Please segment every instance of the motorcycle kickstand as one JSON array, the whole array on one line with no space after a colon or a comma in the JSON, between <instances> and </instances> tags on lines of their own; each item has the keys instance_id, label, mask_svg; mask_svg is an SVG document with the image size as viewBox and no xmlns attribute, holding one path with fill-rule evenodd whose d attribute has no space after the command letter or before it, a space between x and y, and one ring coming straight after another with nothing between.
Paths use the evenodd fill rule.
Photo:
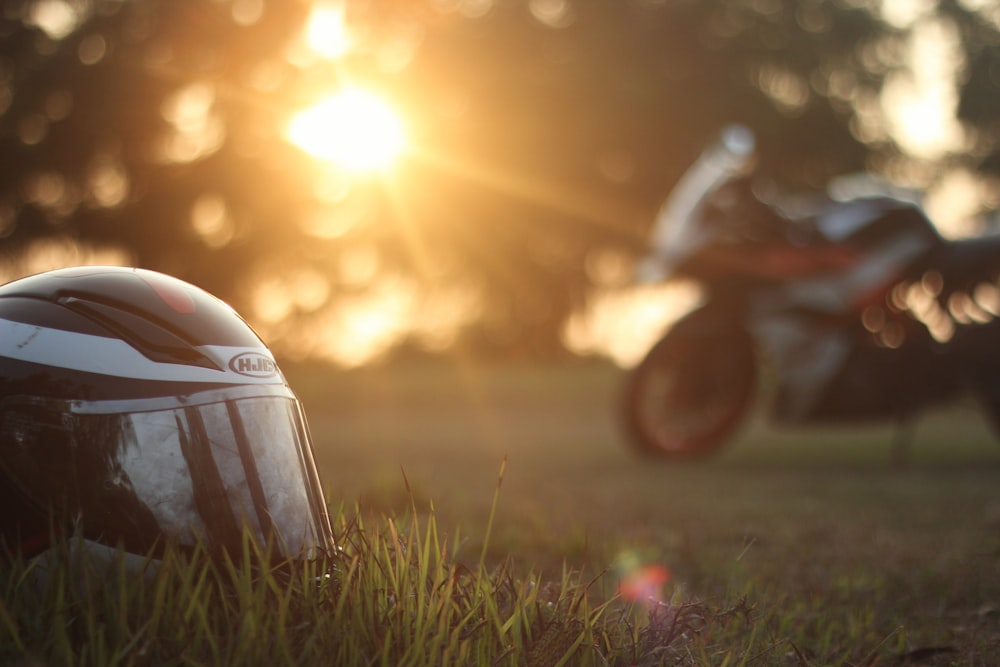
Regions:
<instances>
[{"instance_id":1,"label":"motorcycle kickstand","mask_svg":"<svg viewBox=\"0 0 1000 667\"><path fill-rule=\"evenodd\" d=\"M904 415L897 419L891 445L891 455L892 465L897 468L903 468L908 465L915 433L915 420L909 415Z\"/></svg>"}]
</instances>

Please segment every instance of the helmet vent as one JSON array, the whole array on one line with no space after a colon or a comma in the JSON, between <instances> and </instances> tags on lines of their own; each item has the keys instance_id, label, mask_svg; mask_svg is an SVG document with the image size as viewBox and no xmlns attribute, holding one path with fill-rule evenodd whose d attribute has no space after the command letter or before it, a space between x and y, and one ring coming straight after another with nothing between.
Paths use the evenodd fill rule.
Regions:
<instances>
[{"instance_id":1,"label":"helmet vent","mask_svg":"<svg viewBox=\"0 0 1000 667\"><path fill-rule=\"evenodd\" d=\"M224 370L194 345L178 336L156 321L142 315L130 312L114 305L67 296L59 299L59 303L71 310L93 321L128 343L146 357L155 362L181 364L220 370Z\"/></svg>"}]
</instances>

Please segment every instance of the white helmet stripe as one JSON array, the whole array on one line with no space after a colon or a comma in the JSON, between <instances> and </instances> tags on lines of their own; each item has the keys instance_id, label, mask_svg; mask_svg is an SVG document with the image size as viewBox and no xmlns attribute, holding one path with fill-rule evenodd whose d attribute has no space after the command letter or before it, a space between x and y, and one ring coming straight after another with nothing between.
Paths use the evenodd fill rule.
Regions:
<instances>
[{"instance_id":1,"label":"white helmet stripe","mask_svg":"<svg viewBox=\"0 0 1000 667\"><path fill-rule=\"evenodd\" d=\"M222 370L179 364L164 363L150 360L123 340L67 331L0 319L0 340L5 342L5 356L20 361L90 373L133 379L163 381L249 384L253 383L270 384L283 382L270 351L262 346L254 348L221 346L202 346L197 348L205 355L218 363Z\"/></svg>"}]
</instances>

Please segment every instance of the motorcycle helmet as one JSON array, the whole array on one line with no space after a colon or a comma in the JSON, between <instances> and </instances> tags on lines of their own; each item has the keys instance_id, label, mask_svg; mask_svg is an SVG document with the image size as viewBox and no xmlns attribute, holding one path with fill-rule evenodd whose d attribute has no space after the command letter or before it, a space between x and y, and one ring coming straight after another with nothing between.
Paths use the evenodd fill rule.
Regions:
<instances>
[{"instance_id":1,"label":"motorcycle helmet","mask_svg":"<svg viewBox=\"0 0 1000 667\"><path fill-rule=\"evenodd\" d=\"M268 549L271 559L314 559L332 553L334 542L303 410L264 343L232 308L201 289L154 271L119 267L77 267L46 272L0 285L0 540L6 552L32 556L45 550L53 533L74 531L87 541L141 555L155 554L170 542L186 547L203 545L213 553L241 553L246 535Z\"/></svg>"}]
</instances>

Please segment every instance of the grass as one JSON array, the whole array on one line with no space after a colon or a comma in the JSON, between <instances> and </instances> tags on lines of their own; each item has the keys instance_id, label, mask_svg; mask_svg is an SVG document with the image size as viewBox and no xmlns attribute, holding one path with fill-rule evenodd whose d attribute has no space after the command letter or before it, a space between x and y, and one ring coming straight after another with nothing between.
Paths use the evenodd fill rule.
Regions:
<instances>
[{"instance_id":1,"label":"grass","mask_svg":"<svg viewBox=\"0 0 1000 667\"><path fill-rule=\"evenodd\" d=\"M249 542L236 562L211 560L202 549L191 553L171 549L157 562L113 552L97 557L73 540L61 542L50 559L6 563L0 573L0 663L20 665L413 665L502 665L532 667L563 665L654 665L686 659L694 646L706 660L722 651L726 665L744 633L748 608L742 603L730 609L716 609L702 603L630 602L596 593L598 579L583 581L578 573L566 569L558 579L516 574L507 560L488 568L484 549L477 567L469 569L453 558L461 540L441 534L433 513L420 520L414 508L400 517L382 516L370 526L357 509L334 515L341 552L329 562L301 564L297 568L257 566L257 553ZM714 627L730 632L730 641L718 647L701 639Z\"/></svg>"},{"instance_id":2,"label":"grass","mask_svg":"<svg viewBox=\"0 0 1000 667\"><path fill-rule=\"evenodd\" d=\"M359 502L364 509L391 513L409 506L401 469L420 505L433 500L440 525L461 526L467 539L455 557L474 561L478 556L499 462L507 457L506 476L488 547L490 559L513 558L515 567L557 576L565 563L594 575L609 567L612 582L622 562L656 563L671 569L670 593L724 607L746 596L755 609L758 644L781 647L756 664L869 664L873 658L892 665L913 654L929 665L1000 665L1000 446L976 411L967 405L929 414L916 422L907 466L892 464L892 426L804 430L775 428L757 417L716 459L688 465L660 464L635 456L621 437L614 416L621 371L598 364L556 368L523 365L484 369L456 365L341 373L322 379L322 392L305 381L302 389L317 442L319 466L330 493Z\"/></svg>"},{"instance_id":3,"label":"grass","mask_svg":"<svg viewBox=\"0 0 1000 667\"><path fill-rule=\"evenodd\" d=\"M618 434L612 412L620 373L597 364L558 368L497 368L427 367L292 375L293 386L304 396L343 554L323 586L308 572L288 582L265 570L252 581L244 569L173 558L149 581L116 567L109 573L78 562L63 563L43 591L35 582L36 564L16 563L0 568L0 664L43 665L83 664L572 665L1000 665L1000 450L975 412L961 408L920 420L906 467L891 465L891 429L879 428L783 433L757 420L716 459L698 464L661 465L634 457ZM658 604L633 603L616 596L619 580L646 567L670 570ZM109 585L81 586L89 578Z\"/></svg>"}]
</instances>

